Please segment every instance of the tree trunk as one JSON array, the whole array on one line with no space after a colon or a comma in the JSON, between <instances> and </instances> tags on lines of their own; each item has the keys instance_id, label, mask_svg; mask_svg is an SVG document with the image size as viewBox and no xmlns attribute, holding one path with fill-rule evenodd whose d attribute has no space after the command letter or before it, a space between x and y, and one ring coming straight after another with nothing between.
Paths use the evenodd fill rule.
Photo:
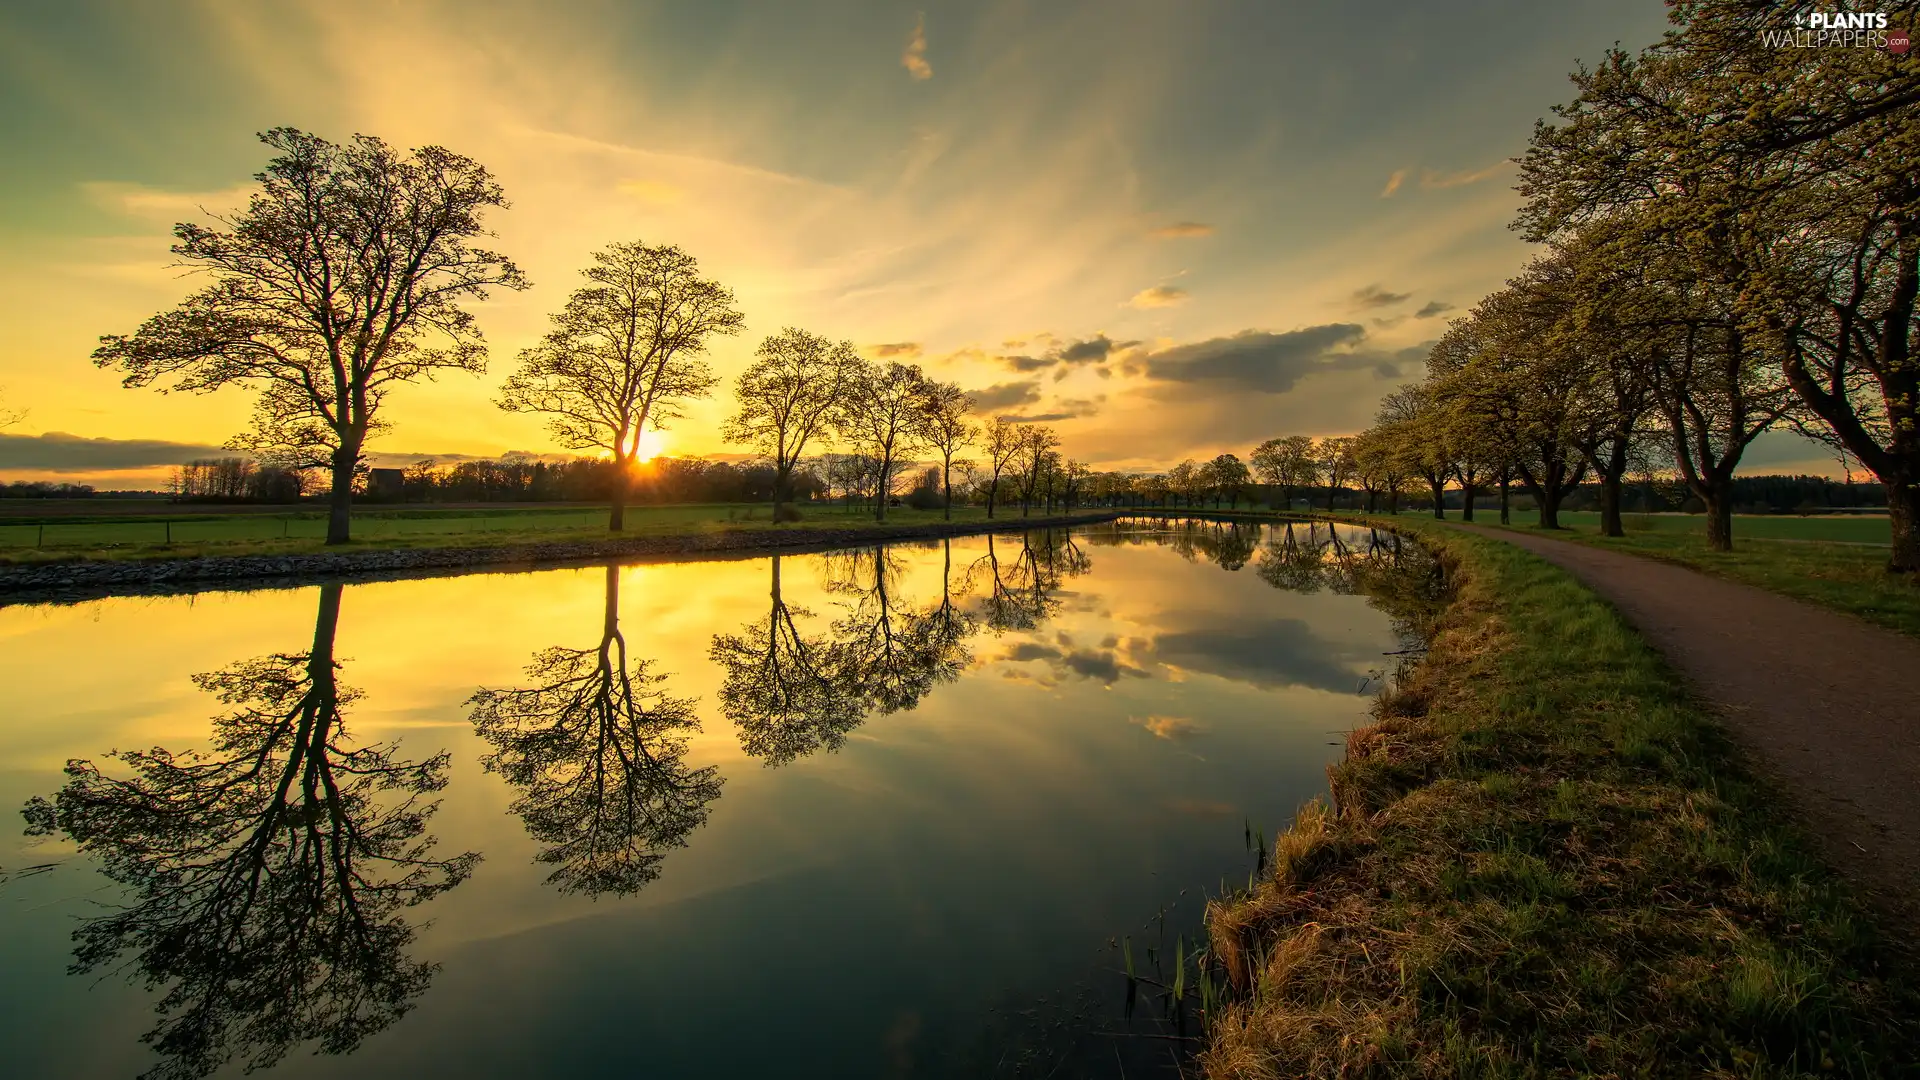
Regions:
<instances>
[{"instance_id":1,"label":"tree trunk","mask_svg":"<svg viewBox=\"0 0 1920 1080\"><path fill-rule=\"evenodd\" d=\"M1913 573L1920 569L1920 488L1903 477L1895 477L1886 487L1889 520L1892 541L1888 569L1896 573Z\"/></svg>"},{"instance_id":2,"label":"tree trunk","mask_svg":"<svg viewBox=\"0 0 1920 1080\"><path fill-rule=\"evenodd\" d=\"M1433 515L1436 519L1445 520L1444 507L1444 481L1438 482L1429 481L1433 499Z\"/></svg>"},{"instance_id":3,"label":"tree trunk","mask_svg":"<svg viewBox=\"0 0 1920 1080\"><path fill-rule=\"evenodd\" d=\"M887 503L889 501L891 485L891 461L883 458L881 463L877 485L875 515L876 522L884 522Z\"/></svg>"},{"instance_id":4,"label":"tree trunk","mask_svg":"<svg viewBox=\"0 0 1920 1080\"><path fill-rule=\"evenodd\" d=\"M943 519L950 521L952 504L951 477L951 456L943 458Z\"/></svg>"},{"instance_id":5,"label":"tree trunk","mask_svg":"<svg viewBox=\"0 0 1920 1080\"><path fill-rule=\"evenodd\" d=\"M1474 501L1477 495L1478 487L1476 483L1468 482L1463 482L1463 496L1462 521L1467 522L1474 522Z\"/></svg>"},{"instance_id":6,"label":"tree trunk","mask_svg":"<svg viewBox=\"0 0 1920 1080\"><path fill-rule=\"evenodd\" d=\"M333 451L331 472L332 486L329 497L329 517L325 545L344 544L350 542L351 499L354 470L359 454L358 443L351 446L344 443Z\"/></svg>"},{"instance_id":7,"label":"tree trunk","mask_svg":"<svg viewBox=\"0 0 1920 1080\"><path fill-rule=\"evenodd\" d=\"M1502 473L1499 479L1500 513L1500 524L1505 525L1510 525L1510 493L1511 479L1508 474Z\"/></svg>"},{"instance_id":8,"label":"tree trunk","mask_svg":"<svg viewBox=\"0 0 1920 1080\"><path fill-rule=\"evenodd\" d=\"M1628 450L1627 439L1614 437L1609 455L1600 476L1601 490L1601 511L1600 532L1605 537L1624 537L1622 515L1623 489L1623 478L1628 462Z\"/></svg>"},{"instance_id":9,"label":"tree trunk","mask_svg":"<svg viewBox=\"0 0 1920 1080\"><path fill-rule=\"evenodd\" d=\"M994 518L995 507L998 488L998 474L996 473L993 477L987 493L986 515L989 520Z\"/></svg>"},{"instance_id":10,"label":"tree trunk","mask_svg":"<svg viewBox=\"0 0 1920 1080\"><path fill-rule=\"evenodd\" d=\"M630 470L626 463L615 458L615 474L610 495L611 508L608 529L612 532L621 532L624 528L624 513L628 496L630 480Z\"/></svg>"},{"instance_id":11,"label":"tree trunk","mask_svg":"<svg viewBox=\"0 0 1920 1080\"><path fill-rule=\"evenodd\" d=\"M782 523L781 507L790 501L790 479L793 462L782 464L776 461L776 474L773 499L773 520L776 527ZM830 487L827 493L830 508Z\"/></svg>"},{"instance_id":12,"label":"tree trunk","mask_svg":"<svg viewBox=\"0 0 1920 1080\"><path fill-rule=\"evenodd\" d=\"M1708 547L1713 551L1728 552L1733 551L1732 516L1732 486L1730 478L1723 482L1717 480L1710 483L1703 497L1706 506Z\"/></svg>"}]
</instances>

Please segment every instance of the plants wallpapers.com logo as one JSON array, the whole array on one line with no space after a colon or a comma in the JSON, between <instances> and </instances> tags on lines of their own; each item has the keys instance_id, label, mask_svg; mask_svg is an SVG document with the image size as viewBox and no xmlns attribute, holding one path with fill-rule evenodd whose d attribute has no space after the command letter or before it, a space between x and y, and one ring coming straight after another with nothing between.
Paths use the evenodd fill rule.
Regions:
<instances>
[{"instance_id":1,"label":"plants wallpapers.com logo","mask_svg":"<svg viewBox=\"0 0 1920 1080\"><path fill-rule=\"evenodd\" d=\"M1762 31L1763 42L1771 48L1819 48L1834 47L1877 48L1896 55L1908 53L1910 46L1910 34L1905 30L1890 27L1888 14L1884 12L1796 12L1790 27Z\"/></svg>"}]
</instances>

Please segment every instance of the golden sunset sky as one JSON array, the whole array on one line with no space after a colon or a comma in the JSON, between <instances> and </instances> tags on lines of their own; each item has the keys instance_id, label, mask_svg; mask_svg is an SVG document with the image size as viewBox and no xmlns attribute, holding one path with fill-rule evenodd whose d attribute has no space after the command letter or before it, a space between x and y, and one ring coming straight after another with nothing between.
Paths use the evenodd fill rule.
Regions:
<instances>
[{"instance_id":1,"label":"golden sunset sky","mask_svg":"<svg viewBox=\"0 0 1920 1080\"><path fill-rule=\"evenodd\" d=\"M713 366L731 382L761 338L791 324L913 362L979 393L989 413L1053 418L1069 454L1104 468L1159 468L1286 434L1340 434L1366 425L1382 392L1420 373L1424 347L1464 308L1519 269L1529 250L1506 226L1517 205L1511 164L1536 120L1568 95L1567 71L1617 41L1636 47L1658 37L1665 15L1654 1L1319 4L1269 2L588 2L79 2L8 4L0 20L0 390L27 418L0 436L0 479L54 478L136 488L241 429L250 399L239 389L202 397L127 390L88 361L99 334L128 332L194 286L167 266L171 224L240 204L266 156L254 133L287 124L338 140L363 131L407 147L435 142L479 159L498 175L514 205L493 218L498 244L535 282L476 308L492 349L491 372L407 388L393 397L379 460L554 451L539 419L496 410L491 397L597 247L618 239L680 244L737 294L748 331L715 345ZM733 454L716 432L731 403L724 389L667 433L670 454ZM1820 453L1785 437L1754 448L1763 471L1833 468Z\"/></svg>"}]
</instances>

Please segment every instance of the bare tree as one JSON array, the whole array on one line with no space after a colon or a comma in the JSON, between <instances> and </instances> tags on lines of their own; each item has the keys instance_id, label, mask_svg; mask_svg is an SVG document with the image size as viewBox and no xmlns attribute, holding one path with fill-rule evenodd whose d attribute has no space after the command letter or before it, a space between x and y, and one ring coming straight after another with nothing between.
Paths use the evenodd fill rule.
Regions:
<instances>
[{"instance_id":1,"label":"bare tree","mask_svg":"<svg viewBox=\"0 0 1920 1080\"><path fill-rule=\"evenodd\" d=\"M22 422L26 414L23 410L10 409L5 403L4 396L0 396L0 431Z\"/></svg>"},{"instance_id":2,"label":"bare tree","mask_svg":"<svg viewBox=\"0 0 1920 1080\"><path fill-rule=\"evenodd\" d=\"M130 388L170 382L169 388L204 393L239 384L257 391L252 432L229 443L277 464L330 469L332 488L327 544L348 542L352 485L368 435L382 429L378 411L391 386L448 371L484 372L487 350L473 315L461 301L485 299L491 286L523 290L529 283L511 260L471 243L486 235L482 212L508 204L500 186L479 162L432 145L402 155L377 137L359 135L343 146L292 128L277 128L259 136L278 155L269 162L245 211L232 216L211 215L216 225L176 224L178 266L211 276L213 282L174 309L149 318L133 336L106 335L93 355L96 365L121 369Z\"/></svg>"},{"instance_id":3,"label":"bare tree","mask_svg":"<svg viewBox=\"0 0 1920 1080\"><path fill-rule=\"evenodd\" d=\"M1002 475L1012 470L1022 450L1024 430L1023 426L1006 417L998 417L987 430L987 448L990 476L987 488L987 518L993 518Z\"/></svg>"},{"instance_id":4,"label":"bare tree","mask_svg":"<svg viewBox=\"0 0 1920 1080\"><path fill-rule=\"evenodd\" d=\"M775 521L783 520L783 508L791 499L791 476L807 445L828 431L838 413L849 380L862 362L850 341L835 343L801 329L789 327L761 342L755 362L740 375L736 385L737 410L723 427L723 436L730 442L748 445L772 460L776 472Z\"/></svg>"},{"instance_id":5,"label":"bare tree","mask_svg":"<svg viewBox=\"0 0 1920 1080\"><path fill-rule=\"evenodd\" d=\"M556 441L571 450L607 450L615 465L609 529L622 531L631 475L643 433L679 416L684 401L707 396L717 380L701 357L710 336L736 334L744 321L728 288L699 277L697 260L676 246L650 247L638 241L617 243L592 255L595 264L582 271L589 284L574 291L540 343L520 353L520 368L505 382L498 403L503 410L545 413Z\"/></svg>"},{"instance_id":6,"label":"bare tree","mask_svg":"<svg viewBox=\"0 0 1920 1080\"><path fill-rule=\"evenodd\" d=\"M873 366L862 361L846 379L836 422L840 435L858 451L874 459L877 465L875 520L884 522L895 470L901 458L911 454L922 446L922 420L927 380L920 367L893 362Z\"/></svg>"},{"instance_id":7,"label":"bare tree","mask_svg":"<svg viewBox=\"0 0 1920 1080\"><path fill-rule=\"evenodd\" d=\"M980 433L979 427L968 419L975 402L955 384L930 381L925 384L920 413L921 438L925 444L940 453L942 460L943 518L951 520L952 496L951 476L957 454L975 442Z\"/></svg>"},{"instance_id":8,"label":"bare tree","mask_svg":"<svg viewBox=\"0 0 1920 1080\"><path fill-rule=\"evenodd\" d=\"M1026 424L1021 434L1018 460L1024 474L1022 493L1022 517L1028 515L1039 481L1054 455L1052 450L1059 445L1059 438L1052 428L1039 424Z\"/></svg>"}]
</instances>

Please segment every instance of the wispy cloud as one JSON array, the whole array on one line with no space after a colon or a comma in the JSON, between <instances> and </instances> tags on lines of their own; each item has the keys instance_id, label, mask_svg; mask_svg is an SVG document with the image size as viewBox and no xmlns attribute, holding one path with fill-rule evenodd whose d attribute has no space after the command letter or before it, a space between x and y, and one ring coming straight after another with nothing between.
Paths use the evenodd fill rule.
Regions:
<instances>
[{"instance_id":1,"label":"wispy cloud","mask_svg":"<svg viewBox=\"0 0 1920 1080\"><path fill-rule=\"evenodd\" d=\"M1408 175L1408 169L1400 168L1391 174L1379 197L1383 199L1392 197L1402 186Z\"/></svg>"},{"instance_id":2,"label":"wispy cloud","mask_svg":"<svg viewBox=\"0 0 1920 1080\"><path fill-rule=\"evenodd\" d=\"M1414 313L1414 319L1428 319L1454 309L1454 304L1435 300L1427 303Z\"/></svg>"},{"instance_id":3,"label":"wispy cloud","mask_svg":"<svg viewBox=\"0 0 1920 1080\"><path fill-rule=\"evenodd\" d=\"M867 351L876 358L917 357L922 354L922 346L916 342L899 342L895 343L884 343L867 346Z\"/></svg>"},{"instance_id":4,"label":"wispy cloud","mask_svg":"<svg viewBox=\"0 0 1920 1080\"><path fill-rule=\"evenodd\" d=\"M1213 235L1217 230L1213 225L1195 221L1181 221L1157 227L1149 231L1150 236L1162 239L1203 237Z\"/></svg>"},{"instance_id":5,"label":"wispy cloud","mask_svg":"<svg viewBox=\"0 0 1920 1080\"><path fill-rule=\"evenodd\" d=\"M1369 310L1392 306L1406 301L1411 298L1411 293L1394 293L1386 290L1376 283L1368 285L1354 292L1351 298L1354 307L1361 310Z\"/></svg>"},{"instance_id":6,"label":"wispy cloud","mask_svg":"<svg viewBox=\"0 0 1920 1080\"><path fill-rule=\"evenodd\" d=\"M1421 187L1427 189L1443 189L1469 185L1489 178L1501 171L1508 164L1504 160L1478 170L1446 172L1423 168L1419 182Z\"/></svg>"},{"instance_id":7,"label":"wispy cloud","mask_svg":"<svg viewBox=\"0 0 1920 1080\"><path fill-rule=\"evenodd\" d=\"M1130 306L1141 309L1165 307L1178 305L1188 299L1189 294L1186 290L1172 286L1156 286L1137 293L1129 301Z\"/></svg>"},{"instance_id":8,"label":"wispy cloud","mask_svg":"<svg viewBox=\"0 0 1920 1080\"><path fill-rule=\"evenodd\" d=\"M926 58L927 46L925 31L924 14L917 21L913 30L909 37L901 59L902 64L914 80L923 81L931 78L933 73L932 67Z\"/></svg>"}]
</instances>

